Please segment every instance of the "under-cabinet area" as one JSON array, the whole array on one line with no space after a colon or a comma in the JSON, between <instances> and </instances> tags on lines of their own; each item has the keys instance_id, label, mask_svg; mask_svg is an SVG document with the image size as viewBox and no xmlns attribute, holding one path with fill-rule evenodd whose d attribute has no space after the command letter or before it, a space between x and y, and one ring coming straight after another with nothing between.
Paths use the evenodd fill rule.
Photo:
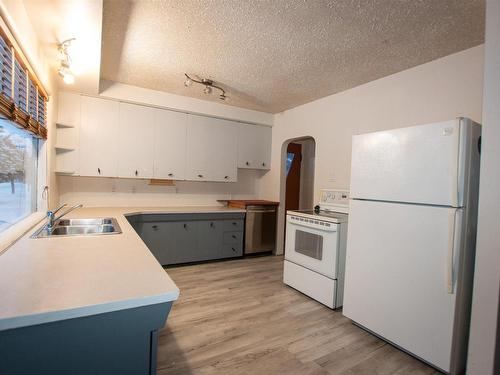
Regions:
<instances>
[{"instance_id":1,"label":"under-cabinet area","mask_svg":"<svg viewBox=\"0 0 500 375\"><path fill-rule=\"evenodd\" d=\"M231 212L229 213L175 213L165 214L145 213L127 215L126 218L158 261L163 266L228 258L239 257L243 256L244 223L245 212Z\"/></svg>"},{"instance_id":2,"label":"under-cabinet area","mask_svg":"<svg viewBox=\"0 0 500 375\"><path fill-rule=\"evenodd\" d=\"M180 180L224 182L236 182L238 168L269 170L270 166L271 152L271 127L175 111L103 98L64 92L60 92L57 122L56 159L56 173L77 176Z\"/></svg>"}]
</instances>

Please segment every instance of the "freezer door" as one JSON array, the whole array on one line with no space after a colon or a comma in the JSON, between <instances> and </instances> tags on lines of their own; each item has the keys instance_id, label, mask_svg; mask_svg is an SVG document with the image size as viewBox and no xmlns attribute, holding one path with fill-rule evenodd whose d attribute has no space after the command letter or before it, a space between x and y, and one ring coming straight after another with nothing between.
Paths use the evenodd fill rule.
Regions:
<instances>
[{"instance_id":1,"label":"freezer door","mask_svg":"<svg viewBox=\"0 0 500 375\"><path fill-rule=\"evenodd\" d=\"M353 136L352 145L351 184L350 194L352 198L387 201L443 205L457 207L463 205L462 189L465 176L465 167L468 162L467 150L471 150L466 144L473 133L470 129L478 125L467 119L459 119L450 121ZM475 131L476 139L480 133Z\"/></svg>"},{"instance_id":2,"label":"freezer door","mask_svg":"<svg viewBox=\"0 0 500 375\"><path fill-rule=\"evenodd\" d=\"M450 367L456 298L456 283L459 252L461 209L364 201L351 201L349 222L343 314L359 324L420 358L445 371L449 371Z\"/></svg>"}]
</instances>

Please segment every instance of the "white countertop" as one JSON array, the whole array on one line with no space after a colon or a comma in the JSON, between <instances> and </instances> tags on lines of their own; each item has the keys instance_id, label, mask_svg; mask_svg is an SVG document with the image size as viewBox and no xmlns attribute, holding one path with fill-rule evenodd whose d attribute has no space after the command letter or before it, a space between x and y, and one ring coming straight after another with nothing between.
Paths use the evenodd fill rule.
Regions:
<instances>
[{"instance_id":1,"label":"white countertop","mask_svg":"<svg viewBox=\"0 0 500 375\"><path fill-rule=\"evenodd\" d=\"M125 214L152 213L192 213L245 212L245 210L222 207L190 207L80 208L68 214L67 218L87 218L110 217L116 218L122 230L122 234L110 235L76 236L31 239L30 235L44 223L44 221L36 226L8 249L0 255L0 331L8 329L91 315L176 300L180 291L125 218Z\"/></svg>"}]
</instances>

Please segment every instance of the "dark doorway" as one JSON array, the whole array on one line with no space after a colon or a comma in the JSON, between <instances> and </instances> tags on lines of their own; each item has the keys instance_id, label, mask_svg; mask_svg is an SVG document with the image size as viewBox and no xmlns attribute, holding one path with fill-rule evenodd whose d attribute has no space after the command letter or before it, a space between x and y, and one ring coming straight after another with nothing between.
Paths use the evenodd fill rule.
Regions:
<instances>
[{"instance_id":1,"label":"dark doorway","mask_svg":"<svg viewBox=\"0 0 500 375\"><path fill-rule=\"evenodd\" d=\"M287 148L286 173L286 191L285 210L298 210L300 205L300 177L301 173L302 151L302 145L297 143L290 143Z\"/></svg>"}]
</instances>

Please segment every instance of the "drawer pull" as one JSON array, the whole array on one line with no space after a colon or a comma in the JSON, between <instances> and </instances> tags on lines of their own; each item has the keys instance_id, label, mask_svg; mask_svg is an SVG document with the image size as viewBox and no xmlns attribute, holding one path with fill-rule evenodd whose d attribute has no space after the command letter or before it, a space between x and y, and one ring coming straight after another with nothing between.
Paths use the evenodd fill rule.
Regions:
<instances>
[{"instance_id":1,"label":"drawer pull","mask_svg":"<svg viewBox=\"0 0 500 375\"><path fill-rule=\"evenodd\" d=\"M236 235L232 235L232 238L235 239L237 238Z\"/></svg>"},{"instance_id":2,"label":"drawer pull","mask_svg":"<svg viewBox=\"0 0 500 375\"><path fill-rule=\"evenodd\" d=\"M203 175L202 174L198 174L199 179L200 178L203 178Z\"/></svg>"},{"instance_id":3,"label":"drawer pull","mask_svg":"<svg viewBox=\"0 0 500 375\"><path fill-rule=\"evenodd\" d=\"M157 231L158 227L157 225L153 225L152 227L155 231L156 229Z\"/></svg>"},{"instance_id":4,"label":"drawer pull","mask_svg":"<svg viewBox=\"0 0 500 375\"><path fill-rule=\"evenodd\" d=\"M231 223L235 226L237 226L237 223L235 222Z\"/></svg>"},{"instance_id":5,"label":"drawer pull","mask_svg":"<svg viewBox=\"0 0 500 375\"><path fill-rule=\"evenodd\" d=\"M185 222L183 225L184 229L188 230L187 229L187 225Z\"/></svg>"},{"instance_id":6,"label":"drawer pull","mask_svg":"<svg viewBox=\"0 0 500 375\"><path fill-rule=\"evenodd\" d=\"M232 251L235 252L236 252L236 250L233 246L232 248Z\"/></svg>"},{"instance_id":7,"label":"drawer pull","mask_svg":"<svg viewBox=\"0 0 500 375\"><path fill-rule=\"evenodd\" d=\"M210 224L210 227L214 228L212 227L214 227L214 223L212 221Z\"/></svg>"}]
</instances>

